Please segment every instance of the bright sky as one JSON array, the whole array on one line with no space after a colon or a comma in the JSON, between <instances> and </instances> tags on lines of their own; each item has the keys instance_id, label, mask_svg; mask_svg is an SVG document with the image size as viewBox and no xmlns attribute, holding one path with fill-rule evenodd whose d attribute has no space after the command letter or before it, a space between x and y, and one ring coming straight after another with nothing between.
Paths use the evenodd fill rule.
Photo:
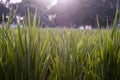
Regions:
<instances>
[{"instance_id":1,"label":"bright sky","mask_svg":"<svg viewBox=\"0 0 120 80\"><path fill-rule=\"evenodd\" d=\"M21 2L23 0L11 0L12 3Z\"/></svg>"},{"instance_id":2,"label":"bright sky","mask_svg":"<svg viewBox=\"0 0 120 80\"><path fill-rule=\"evenodd\" d=\"M50 2L52 6L56 5L58 2L58 0L51 0L51 2Z\"/></svg>"},{"instance_id":3,"label":"bright sky","mask_svg":"<svg viewBox=\"0 0 120 80\"><path fill-rule=\"evenodd\" d=\"M56 4L57 4L57 0L50 0L52 6ZM23 0L10 0L11 3L15 3L20 2ZM3 0L4 3L6 0Z\"/></svg>"},{"instance_id":4,"label":"bright sky","mask_svg":"<svg viewBox=\"0 0 120 80\"><path fill-rule=\"evenodd\" d=\"M12 0L9 2L14 3L21 2L23 0ZM4 3L6 0L3 0Z\"/></svg>"}]
</instances>

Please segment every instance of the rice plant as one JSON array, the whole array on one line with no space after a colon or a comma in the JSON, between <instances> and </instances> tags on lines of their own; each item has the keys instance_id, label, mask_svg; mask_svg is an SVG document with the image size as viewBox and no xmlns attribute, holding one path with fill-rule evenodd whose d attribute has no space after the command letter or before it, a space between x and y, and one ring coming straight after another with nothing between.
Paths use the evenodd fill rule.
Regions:
<instances>
[{"instance_id":1,"label":"rice plant","mask_svg":"<svg viewBox=\"0 0 120 80\"><path fill-rule=\"evenodd\" d=\"M120 30L116 28L117 13L115 18L114 25L112 30L107 29L105 30L86 30L66 29L61 29L57 28L53 29L46 28L42 29L37 27L35 16L33 22L31 26L30 19L28 16L28 23L25 23L24 27L20 29L19 23L17 27L18 28L12 29L14 28L9 28L10 25L4 25L4 27L0 28L0 80L120 80Z\"/></svg>"}]
</instances>

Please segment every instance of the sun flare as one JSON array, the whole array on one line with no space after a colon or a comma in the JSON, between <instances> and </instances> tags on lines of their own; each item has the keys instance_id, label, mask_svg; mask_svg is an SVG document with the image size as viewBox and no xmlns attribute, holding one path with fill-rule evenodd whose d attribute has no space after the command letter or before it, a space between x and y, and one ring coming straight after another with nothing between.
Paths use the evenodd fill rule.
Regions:
<instances>
[{"instance_id":1,"label":"sun flare","mask_svg":"<svg viewBox=\"0 0 120 80\"><path fill-rule=\"evenodd\" d=\"M50 0L50 5L53 6L57 4L58 2L58 0Z\"/></svg>"}]
</instances>

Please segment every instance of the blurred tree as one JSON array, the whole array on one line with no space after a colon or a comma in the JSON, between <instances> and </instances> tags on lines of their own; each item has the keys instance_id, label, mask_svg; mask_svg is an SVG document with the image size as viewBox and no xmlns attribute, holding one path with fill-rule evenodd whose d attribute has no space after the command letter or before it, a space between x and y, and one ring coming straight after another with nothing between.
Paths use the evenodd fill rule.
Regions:
<instances>
[{"instance_id":1,"label":"blurred tree","mask_svg":"<svg viewBox=\"0 0 120 80\"><path fill-rule=\"evenodd\" d=\"M96 15L98 15L100 22L101 26L105 26L106 24L107 19L108 19L110 24L112 24L114 17L114 16L116 9L117 0L58 0L58 4L51 9L51 14L56 14L56 16L55 21L56 25L64 25L68 26L73 25L93 25L91 26L96 27L97 23L96 25ZM119 7L119 2L118 5Z\"/></svg>"},{"instance_id":2,"label":"blurred tree","mask_svg":"<svg viewBox=\"0 0 120 80\"><path fill-rule=\"evenodd\" d=\"M6 23L7 19L6 17L9 12L9 9L7 8L6 7L3 3L0 3L0 22L1 24L3 18Z\"/></svg>"},{"instance_id":3,"label":"blurred tree","mask_svg":"<svg viewBox=\"0 0 120 80\"><path fill-rule=\"evenodd\" d=\"M98 15L101 26L105 26L108 18L109 24L112 24L115 14L116 8L116 3L119 8L120 6L120 1L118 0L58 0L58 1L57 5L54 6L49 9L48 10L49 1L51 0L24 0L20 3L15 4L11 4L10 8L14 9L15 7L16 9L16 5L18 6L17 15L25 17L27 17L27 10L29 5L31 17L32 19L36 9L38 10L38 14L37 17L40 17L41 21L44 25L51 26L65 26L76 25L76 27L79 27L81 25L93 25L91 26L96 27L96 15ZM4 6L4 8L0 8L1 11L0 16L2 16L2 14L5 14L5 16L7 11L8 13L8 10L6 11L7 8L2 4L0 4L0 5ZM54 24L53 22L49 20L49 15L56 15L56 17L52 20L54 20ZM10 1L11 0L7 0L6 3L9 3ZM118 1L118 5L117 3ZM57 25L54 25L55 24Z\"/></svg>"},{"instance_id":4,"label":"blurred tree","mask_svg":"<svg viewBox=\"0 0 120 80\"><path fill-rule=\"evenodd\" d=\"M118 1L119 0L102 0L102 3L101 4L97 3L95 11L96 11L100 21L100 24L103 26L105 26L107 22L106 22L108 18L109 25L112 25L114 18L117 6L117 4L120 4ZM100 6L97 6L98 5Z\"/></svg>"},{"instance_id":5,"label":"blurred tree","mask_svg":"<svg viewBox=\"0 0 120 80\"><path fill-rule=\"evenodd\" d=\"M42 22L40 22L42 26L54 26L52 22L49 20L48 15L49 15L48 12L47 8L48 2L50 0L23 0L22 3L16 4L18 5L18 9L17 14L21 16L27 17L28 6L30 11L31 17L32 20L35 13L36 8L38 12L37 11L38 15L37 13L37 20L40 16L40 21Z\"/></svg>"}]
</instances>

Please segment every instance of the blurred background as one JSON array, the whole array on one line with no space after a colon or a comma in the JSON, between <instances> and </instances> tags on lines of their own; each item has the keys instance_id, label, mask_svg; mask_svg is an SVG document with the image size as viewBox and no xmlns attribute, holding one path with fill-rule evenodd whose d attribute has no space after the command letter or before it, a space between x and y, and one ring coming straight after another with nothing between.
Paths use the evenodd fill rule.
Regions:
<instances>
[{"instance_id":1,"label":"blurred background","mask_svg":"<svg viewBox=\"0 0 120 80\"><path fill-rule=\"evenodd\" d=\"M108 19L109 25L109 26L113 26L112 25L114 18L116 10L117 7L118 9L120 14L120 9L119 11L120 6L120 1L118 0L0 0L0 24L4 18L4 22L7 22L8 18L10 12L12 12L16 9L17 9L16 13L17 14L11 13L15 15L14 19L13 19L11 24L16 24L19 19L21 25L23 20L27 21L27 14L28 8L29 6L31 16L30 17L32 22L36 9L37 9L37 21L39 21L38 19L40 18L40 22L43 27L63 27L71 27L77 28L81 26L92 26L90 27L95 28L97 27L96 16L98 16L99 22L102 28L106 28L105 27Z\"/></svg>"}]
</instances>

